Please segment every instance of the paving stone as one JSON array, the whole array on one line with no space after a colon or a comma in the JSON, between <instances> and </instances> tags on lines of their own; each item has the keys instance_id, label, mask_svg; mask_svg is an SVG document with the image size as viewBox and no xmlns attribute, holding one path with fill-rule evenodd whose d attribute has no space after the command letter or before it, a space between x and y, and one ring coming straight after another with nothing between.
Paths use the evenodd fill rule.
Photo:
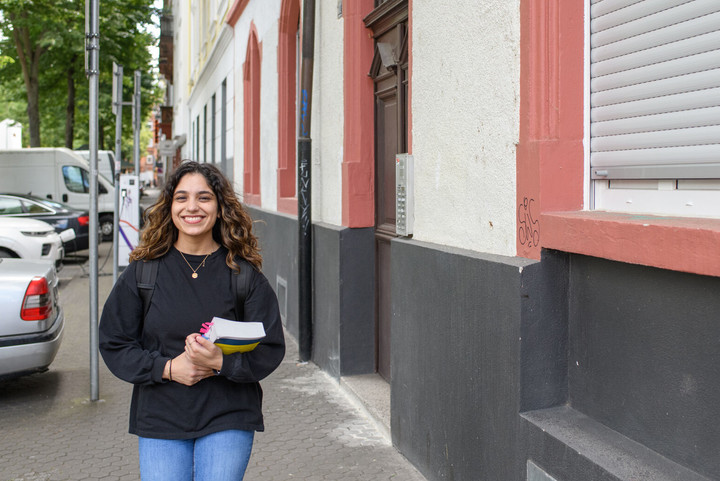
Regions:
<instances>
[{"instance_id":1,"label":"paving stone","mask_svg":"<svg viewBox=\"0 0 720 481\"><path fill-rule=\"evenodd\" d=\"M62 345L55 361L47 372L0 383L0 481L70 481L74 480L135 481L139 479L136 437L127 433L131 386L113 377L100 360L99 371L100 402L90 402L88 339L88 278L83 276L86 266L69 265L63 270L60 297L66 314L66 328ZM374 423L349 400L337 383L312 363L298 363L297 344L288 338L288 352L281 366L263 382L266 432L256 434L255 443L245 479L268 481L367 480L420 481L425 480L376 428ZM101 270L99 281L100 308L111 287L112 277ZM107 255L111 246L106 242L100 246L100 257Z\"/></svg>"}]
</instances>

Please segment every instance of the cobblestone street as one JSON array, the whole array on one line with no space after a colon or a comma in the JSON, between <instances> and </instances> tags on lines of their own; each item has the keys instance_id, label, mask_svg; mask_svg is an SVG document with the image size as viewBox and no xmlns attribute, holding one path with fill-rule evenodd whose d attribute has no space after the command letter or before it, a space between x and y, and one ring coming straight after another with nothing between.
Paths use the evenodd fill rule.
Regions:
<instances>
[{"instance_id":1,"label":"cobblestone street","mask_svg":"<svg viewBox=\"0 0 720 481\"><path fill-rule=\"evenodd\" d=\"M60 297L67 318L63 343L56 359L48 372L0 382L0 422L3 426L0 441L0 481L139 480L136 438L126 432L131 386L114 378L100 361L100 402L90 402L88 312L88 280L86 263L77 262L66 265L61 274ZM297 363L297 344L288 337L288 351L281 367L264 382L266 431L257 435L245 480L373 480L420 481L424 479L392 446L376 427L375 423L349 398L336 382L311 363ZM99 282L100 306L110 290L112 282L111 261L102 268ZM100 267L108 254L110 242L100 246Z\"/></svg>"}]
</instances>

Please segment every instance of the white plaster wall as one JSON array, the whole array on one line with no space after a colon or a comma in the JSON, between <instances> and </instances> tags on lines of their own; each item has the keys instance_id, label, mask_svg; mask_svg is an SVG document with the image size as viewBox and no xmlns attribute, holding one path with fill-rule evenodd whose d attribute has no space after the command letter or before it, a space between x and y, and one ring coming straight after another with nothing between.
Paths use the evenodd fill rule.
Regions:
<instances>
[{"instance_id":1,"label":"white plaster wall","mask_svg":"<svg viewBox=\"0 0 720 481\"><path fill-rule=\"evenodd\" d=\"M189 158L191 147L191 122L187 105L189 93L188 84L189 61L190 55L190 24L188 16L189 6L187 0L173 0L172 7L174 19L174 39L173 43L174 53L173 78L173 97L172 101L173 109L173 136L186 134L186 142L181 149L181 159Z\"/></svg>"},{"instance_id":2,"label":"white plaster wall","mask_svg":"<svg viewBox=\"0 0 720 481\"><path fill-rule=\"evenodd\" d=\"M344 26L343 19L337 17L337 2L316 2L316 16L311 131L312 145L312 221L341 225L342 221L342 179L344 107L343 78L343 46Z\"/></svg>"},{"instance_id":3,"label":"white plaster wall","mask_svg":"<svg viewBox=\"0 0 720 481\"><path fill-rule=\"evenodd\" d=\"M236 91L234 86L235 84L235 70L233 69L227 78L226 91L226 155L228 159L229 177L232 181L234 178L235 173L234 162L235 157L234 152L235 138L236 134L235 127L235 101L234 96Z\"/></svg>"},{"instance_id":4,"label":"white plaster wall","mask_svg":"<svg viewBox=\"0 0 720 481\"><path fill-rule=\"evenodd\" d=\"M412 133L412 148L415 164L415 239L500 255L516 255L516 161L515 152L519 134L520 17L518 0L438 0L433 2L413 2Z\"/></svg>"},{"instance_id":5,"label":"white plaster wall","mask_svg":"<svg viewBox=\"0 0 720 481\"><path fill-rule=\"evenodd\" d=\"M260 140L261 170L260 174L262 207L268 210L277 211L277 179L278 157L278 58L277 53L279 29L278 19L279 9L274 21L260 39L261 45L261 71L260 75L261 91L260 120Z\"/></svg>"},{"instance_id":6,"label":"white plaster wall","mask_svg":"<svg viewBox=\"0 0 720 481\"><path fill-rule=\"evenodd\" d=\"M237 24L236 26L234 39L235 59L233 80L233 123L235 127L233 133L233 148L232 152L233 160L233 183L237 194L243 199L244 179L244 131L243 112L244 108L243 87L243 74L242 65L246 53L247 37L242 38L238 35Z\"/></svg>"}]
</instances>

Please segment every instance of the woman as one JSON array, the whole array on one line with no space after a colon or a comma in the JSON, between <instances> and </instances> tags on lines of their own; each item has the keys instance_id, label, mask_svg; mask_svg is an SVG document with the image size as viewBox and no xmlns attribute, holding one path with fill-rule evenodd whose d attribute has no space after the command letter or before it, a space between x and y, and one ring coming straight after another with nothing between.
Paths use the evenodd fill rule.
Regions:
<instances>
[{"instance_id":1,"label":"woman","mask_svg":"<svg viewBox=\"0 0 720 481\"><path fill-rule=\"evenodd\" d=\"M236 197L228 180L211 164L184 162L169 178L156 204L149 209L139 245L130 255L131 262L119 278L104 306L100 323L100 351L107 366L117 377L134 384L130 413L130 433L138 435L141 478L145 481L242 480L249 458L255 431L263 431L262 394L259 381L271 373L282 361L286 349L276 295L260 270L262 261L255 236L251 233L252 221ZM253 351L224 355L219 347L202 337L198 331L215 316L233 320L262 321L267 335ZM154 259L158 266L154 289L147 311L143 307L135 272L139 263ZM251 269L244 308L236 308L236 296L231 277L244 269Z\"/></svg>"}]
</instances>

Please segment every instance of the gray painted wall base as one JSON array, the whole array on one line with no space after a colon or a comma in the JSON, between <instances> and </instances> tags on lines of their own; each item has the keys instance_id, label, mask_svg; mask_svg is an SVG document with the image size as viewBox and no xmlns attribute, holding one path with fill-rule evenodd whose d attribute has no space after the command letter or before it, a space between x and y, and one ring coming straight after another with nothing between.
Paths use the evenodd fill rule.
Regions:
<instances>
[{"instance_id":1,"label":"gray painted wall base","mask_svg":"<svg viewBox=\"0 0 720 481\"><path fill-rule=\"evenodd\" d=\"M528 421L524 437L528 442L530 459L539 459L547 469L558 481L582 479L622 481L635 480L670 481L710 481L710 480L668 459L640 444L624 436L591 418L567 406L559 407L525 413L521 416Z\"/></svg>"},{"instance_id":2,"label":"gray painted wall base","mask_svg":"<svg viewBox=\"0 0 720 481\"><path fill-rule=\"evenodd\" d=\"M371 373L375 371L375 311L374 288L374 232L371 228L353 229L318 223L313 225L314 265L314 328L313 359L320 367L334 377Z\"/></svg>"},{"instance_id":3,"label":"gray painted wall base","mask_svg":"<svg viewBox=\"0 0 720 481\"><path fill-rule=\"evenodd\" d=\"M253 220L253 232L258 238L263 258L263 271L278 295L281 313L285 310L284 321L286 329L297 339L298 335L298 261L298 226L296 218L288 215L268 211L245 205Z\"/></svg>"},{"instance_id":4,"label":"gray painted wall base","mask_svg":"<svg viewBox=\"0 0 720 481\"><path fill-rule=\"evenodd\" d=\"M558 481L627 481L647 478L656 481L702 481L720 478L720 428L720 348L720 279L663 270L544 250L541 261L486 255L405 239L391 241L392 302L391 357L391 433L394 444L430 480L526 481L529 472L535 477L548 476ZM314 361L334 377L373 372L375 351L374 244L372 229L351 229L317 223L314 227ZM265 258L265 274L287 300L286 321L289 332L297 336L297 221L290 217L251 208Z\"/></svg>"},{"instance_id":5,"label":"gray painted wall base","mask_svg":"<svg viewBox=\"0 0 720 481\"><path fill-rule=\"evenodd\" d=\"M392 242L393 303L391 413L393 443L431 480L525 480L528 460L559 481L625 481L643 479L670 481L702 481L720 478L720 434L716 420L720 415L720 365L720 323L720 279L696 276L550 251L543 252L542 262L477 254L404 239Z\"/></svg>"},{"instance_id":6,"label":"gray painted wall base","mask_svg":"<svg viewBox=\"0 0 720 481\"><path fill-rule=\"evenodd\" d=\"M520 385L520 321L522 310L522 282L525 272L538 263L526 259L485 256L431 244L401 239L392 241L392 360L391 407L392 440L429 480L519 480L525 478L525 462L517 463L519 440L517 427Z\"/></svg>"},{"instance_id":7,"label":"gray painted wall base","mask_svg":"<svg viewBox=\"0 0 720 481\"><path fill-rule=\"evenodd\" d=\"M335 377L375 372L374 244L373 229L353 229L318 223L313 227L313 360L324 370ZM254 231L259 240L264 260L263 271L276 289L281 310L286 309L285 323L287 329L294 337L298 338L298 225L295 217L266 211L253 207L247 207L255 222Z\"/></svg>"}]
</instances>

